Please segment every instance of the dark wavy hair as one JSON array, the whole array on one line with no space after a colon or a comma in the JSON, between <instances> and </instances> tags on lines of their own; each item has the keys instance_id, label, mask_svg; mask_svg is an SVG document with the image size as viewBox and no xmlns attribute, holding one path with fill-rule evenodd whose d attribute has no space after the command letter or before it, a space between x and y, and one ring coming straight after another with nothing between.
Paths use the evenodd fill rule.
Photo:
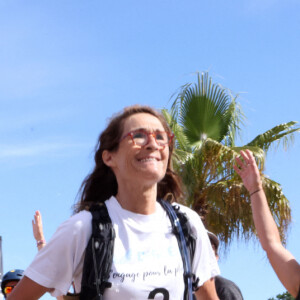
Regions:
<instances>
[{"instance_id":1,"label":"dark wavy hair","mask_svg":"<svg viewBox=\"0 0 300 300\"><path fill-rule=\"evenodd\" d=\"M112 170L103 162L102 155L103 151L107 150L111 152L118 150L119 144L123 131L124 123L128 117L135 114L142 113L147 113L152 115L159 119L163 126L166 132L170 132L170 129L165 119L161 113L148 106L135 105L124 108L124 110L118 114L112 117L106 129L100 134L95 150L95 154L94 158L95 162L95 166L92 172L85 179L82 184L79 192L80 198L74 208L74 213L87 209L92 205L96 203L102 203L111 197L116 195L118 190L118 186L116 178ZM163 179L158 183L157 194L157 198L166 199L170 201L178 200L182 194L181 183L177 174L173 171L172 164L172 155L174 147L174 140L169 147L169 158L166 173Z\"/></svg>"}]
</instances>

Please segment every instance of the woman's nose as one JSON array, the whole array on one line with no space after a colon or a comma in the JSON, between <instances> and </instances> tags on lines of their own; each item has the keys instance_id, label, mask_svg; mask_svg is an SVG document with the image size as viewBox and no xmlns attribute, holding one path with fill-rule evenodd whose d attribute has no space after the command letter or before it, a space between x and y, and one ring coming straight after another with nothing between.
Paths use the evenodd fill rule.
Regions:
<instances>
[{"instance_id":1,"label":"woman's nose","mask_svg":"<svg viewBox=\"0 0 300 300\"><path fill-rule=\"evenodd\" d=\"M159 146L156 141L155 137L155 133L149 133L148 136L148 142L146 146L148 149L148 147L154 149L158 149L159 147Z\"/></svg>"}]
</instances>

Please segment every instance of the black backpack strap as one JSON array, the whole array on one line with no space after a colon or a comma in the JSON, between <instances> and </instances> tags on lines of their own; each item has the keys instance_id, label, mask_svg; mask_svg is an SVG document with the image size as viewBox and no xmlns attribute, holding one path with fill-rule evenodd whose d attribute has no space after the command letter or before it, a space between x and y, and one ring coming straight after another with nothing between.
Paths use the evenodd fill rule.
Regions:
<instances>
[{"instance_id":1,"label":"black backpack strap","mask_svg":"<svg viewBox=\"0 0 300 300\"><path fill-rule=\"evenodd\" d=\"M162 200L158 200L159 202L166 211L171 221L173 232L177 239L182 259L183 263L184 271L184 281L185 285L184 296L184 300L193 300L193 278L195 277L192 273L191 265L194 254L195 248L195 244L189 241L188 233L191 237L191 230L188 221L187 217L182 213L179 214L179 209L175 210L173 206L169 202ZM188 249L188 244L192 247ZM183 231L183 227L185 228ZM183 224L180 223L183 222Z\"/></svg>"},{"instance_id":2,"label":"black backpack strap","mask_svg":"<svg viewBox=\"0 0 300 300\"><path fill-rule=\"evenodd\" d=\"M95 205L90 208L90 211L92 215L92 234L90 239L86 248L81 286L80 300L99 300L103 299L104 289L112 286L108 281L110 274L113 258L114 246L115 232L105 204L100 205Z\"/></svg>"},{"instance_id":3,"label":"black backpack strap","mask_svg":"<svg viewBox=\"0 0 300 300\"><path fill-rule=\"evenodd\" d=\"M189 251L191 264L193 263L196 246L196 242L197 238L195 234L193 232L188 218L186 214L181 211L180 212L180 207L177 205L172 205L173 208L178 218L181 225L186 244ZM193 287L193 291L196 291L198 288L199 279L194 273L193 275L192 283Z\"/></svg>"},{"instance_id":4,"label":"black backpack strap","mask_svg":"<svg viewBox=\"0 0 300 300\"><path fill-rule=\"evenodd\" d=\"M172 206L179 220L180 224L182 228L183 233L190 255L191 263L193 262L196 244L196 240L197 238L193 232L192 231L191 226L187 217L186 214L181 211L180 212L180 208L177 204L176 206Z\"/></svg>"}]
</instances>

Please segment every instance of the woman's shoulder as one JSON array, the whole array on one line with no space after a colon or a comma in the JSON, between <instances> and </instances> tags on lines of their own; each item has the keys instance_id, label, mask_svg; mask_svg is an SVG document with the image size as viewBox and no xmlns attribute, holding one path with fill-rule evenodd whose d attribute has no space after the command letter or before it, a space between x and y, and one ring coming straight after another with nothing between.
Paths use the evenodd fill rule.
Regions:
<instances>
[{"instance_id":1,"label":"woman's shoulder","mask_svg":"<svg viewBox=\"0 0 300 300\"><path fill-rule=\"evenodd\" d=\"M58 227L53 235L48 242L46 246L41 251L45 250L45 248L58 247L58 245L73 245L77 243L81 243L83 244L87 242L92 232L92 222L91 224L92 217L91 213L87 211L82 211L75 214L65 221Z\"/></svg>"},{"instance_id":2,"label":"woman's shoulder","mask_svg":"<svg viewBox=\"0 0 300 300\"><path fill-rule=\"evenodd\" d=\"M92 217L92 214L87 210L83 210L73 215L63 223L70 223L85 222L83 223L91 221Z\"/></svg>"},{"instance_id":3,"label":"woman's shoulder","mask_svg":"<svg viewBox=\"0 0 300 300\"><path fill-rule=\"evenodd\" d=\"M72 231L73 233L77 233L81 231L87 232L91 231L92 223L91 225L92 215L89 211L83 210L73 215L68 219L61 224L58 228L57 231Z\"/></svg>"}]
</instances>

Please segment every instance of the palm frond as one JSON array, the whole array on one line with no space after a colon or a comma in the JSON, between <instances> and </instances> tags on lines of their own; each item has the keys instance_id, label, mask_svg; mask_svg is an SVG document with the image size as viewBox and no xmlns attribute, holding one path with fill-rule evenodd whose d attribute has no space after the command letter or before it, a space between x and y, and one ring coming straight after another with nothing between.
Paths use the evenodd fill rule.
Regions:
<instances>
[{"instance_id":1,"label":"palm frond","mask_svg":"<svg viewBox=\"0 0 300 300\"><path fill-rule=\"evenodd\" d=\"M234 96L231 95L231 102L228 111L231 116L231 121L230 123L228 135L225 137L224 141L225 145L231 146L235 146L235 141L237 137L241 140L241 126L243 126L246 118L239 103L236 102L238 95Z\"/></svg>"},{"instance_id":2,"label":"palm frond","mask_svg":"<svg viewBox=\"0 0 300 300\"><path fill-rule=\"evenodd\" d=\"M190 151L191 153L192 151L189 142L183 130L183 129L177 121L177 115L175 110L171 108L170 113L168 110L164 109L163 108L162 112L165 118L175 137L176 148L184 150L186 152Z\"/></svg>"},{"instance_id":3,"label":"palm frond","mask_svg":"<svg viewBox=\"0 0 300 300\"><path fill-rule=\"evenodd\" d=\"M178 117L179 122L185 130L185 133L193 146L197 145L203 140L208 137L221 141L228 132L232 117L228 109L230 105L230 98L226 93L225 89L221 89L218 85L212 84L212 80L207 73L202 75L198 74L198 84L186 86L180 95L181 101L180 113Z\"/></svg>"},{"instance_id":4,"label":"palm frond","mask_svg":"<svg viewBox=\"0 0 300 300\"><path fill-rule=\"evenodd\" d=\"M189 83L184 85L179 88L179 92L178 93L176 92L171 96L170 100L175 98L175 99L172 104L171 109L172 110L177 113L176 120L178 117L178 115L181 115L181 110L182 104L184 101L185 96L186 92L187 92L192 84L193 83Z\"/></svg>"},{"instance_id":5,"label":"palm frond","mask_svg":"<svg viewBox=\"0 0 300 300\"><path fill-rule=\"evenodd\" d=\"M300 127L298 126L294 126L298 123L294 121L289 121L291 122L281 124L276 126L262 134L261 134L254 138L251 142L246 145L251 146L256 146L261 148L265 151L267 152L271 146L275 146L277 148L282 144L285 151L294 140L294 133L296 132L300 132ZM274 145L274 142L278 142L276 143Z\"/></svg>"}]
</instances>

